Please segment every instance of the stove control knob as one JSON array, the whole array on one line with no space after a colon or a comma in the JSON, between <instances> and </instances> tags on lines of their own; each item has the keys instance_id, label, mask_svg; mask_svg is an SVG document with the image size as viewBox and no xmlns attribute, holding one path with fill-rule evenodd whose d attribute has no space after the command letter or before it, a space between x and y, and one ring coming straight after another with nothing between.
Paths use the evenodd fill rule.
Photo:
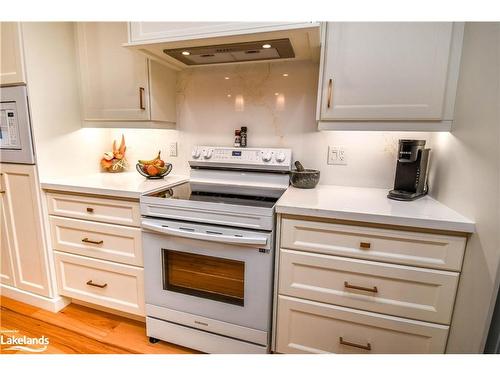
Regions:
<instances>
[{"instance_id":1,"label":"stove control knob","mask_svg":"<svg viewBox=\"0 0 500 375\"><path fill-rule=\"evenodd\" d=\"M276 161L280 163L285 161L286 157L284 153L283 152L279 152L281 153L278 153L276 157Z\"/></svg>"},{"instance_id":2,"label":"stove control knob","mask_svg":"<svg viewBox=\"0 0 500 375\"><path fill-rule=\"evenodd\" d=\"M203 151L203 155L204 159L210 159L212 156L213 151L210 149Z\"/></svg>"},{"instance_id":3,"label":"stove control knob","mask_svg":"<svg viewBox=\"0 0 500 375\"><path fill-rule=\"evenodd\" d=\"M194 148L192 152L192 155L193 159L198 159L200 156L200 151L196 148Z\"/></svg>"},{"instance_id":4,"label":"stove control knob","mask_svg":"<svg viewBox=\"0 0 500 375\"><path fill-rule=\"evenodd\" d=\"M271 161L272 156L271 152L264 152L262 156L262 160L265 162L267 162Z\"/></svg>"}]
</instances>

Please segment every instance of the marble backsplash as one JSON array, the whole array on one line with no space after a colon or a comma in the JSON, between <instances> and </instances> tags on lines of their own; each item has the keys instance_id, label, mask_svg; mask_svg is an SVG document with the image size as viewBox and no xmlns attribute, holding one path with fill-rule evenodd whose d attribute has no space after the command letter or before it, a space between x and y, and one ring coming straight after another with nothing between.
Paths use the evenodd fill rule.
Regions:
<instances>
[{"instance_id":1,"label":"marble backsplash","mask_svg":"<svg viewBox=\"0 0 500 375\"><path fill-rule=\"evenodd\" d=\"M166 158L174 164L175 173L190 173L187 162L193 145L201 144L223 146L231 146L234 141L234 130L244 126L248 126L248 147L292 147L294 160L299 160L308 168L315 168L321 171L320 183L388 188L392 186L396 161L397 142L399 138L416 138L430 140L430 133L318 131L315 119L318 71L318 64L310 61L210 66L184 70L178 74L177 130L139 129L112 129L110 136L117 138L123 132L127 138L129 160L153 157L156 150L161 149ZM327 165L328 145L341 145L347 149L347 165ZM174 141L178 142L178 157L168 158L168 144Z\"/></svg>"}]
</instances>

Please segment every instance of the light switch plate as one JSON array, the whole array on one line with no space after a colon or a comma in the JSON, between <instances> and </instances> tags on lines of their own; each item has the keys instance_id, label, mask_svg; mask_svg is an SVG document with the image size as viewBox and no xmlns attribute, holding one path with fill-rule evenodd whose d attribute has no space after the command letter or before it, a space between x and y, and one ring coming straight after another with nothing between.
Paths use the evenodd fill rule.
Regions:
<instances>
[{"instance_id":1,"label":"light switch plate","mask_svg":"<svg viewBox=\"0 0 500 375\"><path fill-rule=\"evenodd\" d=\"M332 145L328 147L328 152L327 163L330 165L347 165L347 151L345 147L343 146L334 146Z\"/></svg>"},{"instance_id":2,"label":"light switch plate","mask_svg":"<svg viewBox=\"0 0 500 375\"><path fill-rule=\"evenodd\" d=\"M177 142L172 142L170 143L169 152L169 156L172 157L177 157Z\"/></svg>"}]
</instances>

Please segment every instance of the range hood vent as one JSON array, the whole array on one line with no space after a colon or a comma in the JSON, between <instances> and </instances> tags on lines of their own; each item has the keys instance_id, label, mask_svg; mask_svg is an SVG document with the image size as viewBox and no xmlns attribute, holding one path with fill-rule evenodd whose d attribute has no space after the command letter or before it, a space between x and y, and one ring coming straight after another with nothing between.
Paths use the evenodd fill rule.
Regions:
<instances>
[{"instance_id":1,"label":"range hood vent","mask_svg":"<svg viewBox=\"0 0 500 375\"><path fill-rule=\"evenodd\" d=\"M288 38L282 39L264 40L258 41L205 46L168 49L162 51L167 55L187 65L201 65L242 62L284 59L294 58L295 54L291 42Z\"/></svg>"}]
</instances>

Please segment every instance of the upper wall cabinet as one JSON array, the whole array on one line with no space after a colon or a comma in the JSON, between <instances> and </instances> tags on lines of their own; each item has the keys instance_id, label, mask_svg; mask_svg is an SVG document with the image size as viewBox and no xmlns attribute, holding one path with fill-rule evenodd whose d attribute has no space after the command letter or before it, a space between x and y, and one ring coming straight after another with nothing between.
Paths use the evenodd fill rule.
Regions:
<instances>
[{"instance_id":1,"label":"upper wall cabinet","mask_svg":"<svg viewBox=\"0 0 500 375\"><path fill-rule=\"evenodd\" d=\"M267 61L298 60L309 60L318 61L320 45L319 40L320 22L283 22L279 23L251 22L129 22L129 40L127 47L138 51L151 58L181 69L212 64ZM294 54L289 54L290 48L284 47L287 43L282 43L282 48L277 48L272 41L289 39ZM188 53L189 58L178 59L167 50ZM183 50L199 47L198 53ZM265 44L272 45L265 51L260 47ZM219 47L224 44L224 48Z\"/></svg>"},{"instance_id":2,"label":"upper wall cabinet","mask_svg":"<svg viewBox=\"0 0 500 375\"><path fill-rule=\"evenodd\" d=\"M127 42L127 23L109 22L86 22L76 24L77 46L79 61L83 114L87 126L118 126L149 127L153 121L156 127L170 127L176 120L175 100L176 92L176 72L131 50L126 49L121 45Z\"/></svg>"},{"instance_id":3,"label":"upper wall cabinet","mask_svg":"<svg viewBox=\"0 0 500 375\"><path fill-rule=\"evenodd\" d=\"M323 25L322 35L323 39L318 98L318 112L319 128L325 130L413 130L417 131L450 130L460 62L463 33L463 23L367 23L328 23Z\"/></svg>"},{"instance_id":4,"label":"upper wall cabinet","mask_svg":"<svg viewBox=\"0 0 500 375\"><path fill-rule=\"evenodd\" d=\"M312 24L307 22L284 23L243 22L130 22L129 31L129 42L133 43L152 42L157 41L168 42L228 36L257 33L278 31L306 27L311 27Z\"/></svg>"},{"instance_id":5,"label":"upper wall cabinet","mask_svg":"<svg viewBox=\"0 0 500 375\"><path fill-rule=\"evenodd\" d=\"M26 83L23 55L22 43L21 24L18 22L0 22L0 85L9 85L22 84Z\"/></svg>"}]
</instances>

